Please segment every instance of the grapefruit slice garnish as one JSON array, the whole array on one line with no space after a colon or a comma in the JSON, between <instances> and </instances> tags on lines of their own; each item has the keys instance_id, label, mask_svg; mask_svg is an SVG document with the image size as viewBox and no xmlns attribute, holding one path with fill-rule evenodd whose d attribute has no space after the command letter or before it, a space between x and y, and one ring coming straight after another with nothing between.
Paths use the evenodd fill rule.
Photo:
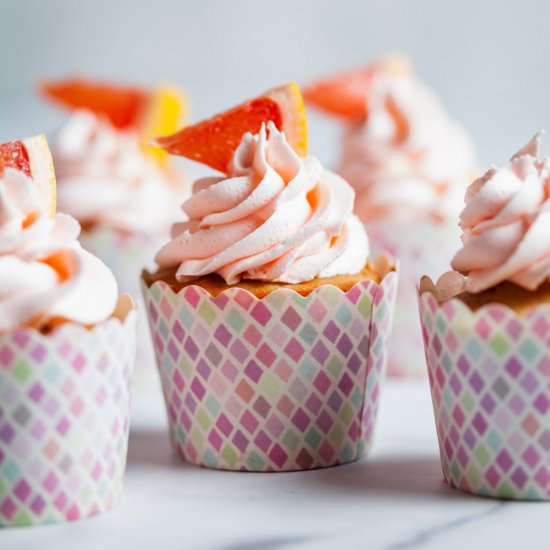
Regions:
<instances>
[{"instance_id":1,"label":"grapefruit slice garnish","mask_svg":"<svg viewBox=\"0 0 550 550\"><path fill-rule=\"evenodd\" d=\"M56 184L54 168L51 154L44 134L33 137L0 144L0 176L7 167L21 172L31 179L38 189L44 209L52 217L56 212Z\"/></svg>"},{"instance_id":2,"label":"grapefruit slice garnish","mask_svg":"<svg viewBox=\"0 0 550 550\"><path fill-rule=\"evenodd\" d=\"M81 108L90 110L97 115L106 117L116 128L125 129L135 125L147 101L147 92L138 88L118 86L105 83L96 83L77 78L70 78L65 80L43 83L40 87L42 94L46 97L64 107L72 110Z\"/></svg>"},{"instance_id":3,"label":"grapefruit slice garnish","mask_svg":"<svg viewBox=\"0 0 550 550\"><path fill-rule=\"evenodd\" d=\"M136 129L140 135L140 141L144 149L158 159L163 159L166 155L163 151L148 148L147 144L153 136L171 134L177 129L186 110L186 102L182 93L175 87L167 85L150 90L137 87L122 86L85 80L76 78L70 78L65 80L43 83L40 87L41 93L50 100L68 109L86 109L101 117L107 118L113 126L121 130Z\"/></svg>"},{"instance_id":4,"label":"grapefruit slice garnish","mask_svg":"<svg viewBox=\"0 0 550 550\"><path fill-rule=\"evenodd\" d=\"M332 115L341 117L353 122L365 120L368 112L368 94L374 78L383 73L393 74L399 76L408 76L413 73L410 64L406 58L398 55L393 55L382 59L368 67L350 71L319 81L304 89L303 94L306 102L319 109Z\"/></svg>"},{"instance_id":5,"label":"grapefruit slice garnish","mask_svg":"<svg viewBox=\"0 0 550 550\"><path fill-rule=\"evenodd\" d=\"M164 137L157 137L152 143L171 154L180 155L225 173L244 134L248 132L255 134L260 131L262 124L272 121L278 129L284 131L287 140L299 156L307 156L307 122L305 108L301 93L297 85L293 82L273 89L261 96L247 101L235 107L208 119L187 127L172 135Z\"/></svg>"}]
</instances>

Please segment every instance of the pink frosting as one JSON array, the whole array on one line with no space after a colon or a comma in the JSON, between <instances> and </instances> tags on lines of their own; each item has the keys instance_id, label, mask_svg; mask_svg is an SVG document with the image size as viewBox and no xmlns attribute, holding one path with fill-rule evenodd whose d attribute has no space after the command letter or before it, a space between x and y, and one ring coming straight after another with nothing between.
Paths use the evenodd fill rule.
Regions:
<instances>
[{"instance_id":1,"label":"pink frosting","mask_svg":"<svg viewBox=\"0 0 550 550\"><path fill-rule=\"evenodd\" d=\"M28 324L39 326L53 317L60 317L84 324L93 324L104 320L113 314L117 300L117 286L113 274L100 260L82 248L77 240L80 230L78 222L69 215L57 213L52 217L45 211L38 189L31 178L16 170L6 168L0 179L0 332L9 330Z\"/></svg>"},{"instance_id":2,"label":"pink frosting","mask_svg":"<svg viewBox=\"0 0 550 550\"><path fill-rule=\"evenodd\" d=\"M270 122L267 133L265 126L258 135L246 134L236 151L227 177L202 179L194 183L194 193L182 206L190 221L174 225L172 232L173 239L158 252L156 260L160 267L178 266L176 277L181 282L210 273L219 273L228 284L234 284L242 278L290 283L298 283L320 277L358 273L365 265L368 254L368 239L360 222L352 213L355 192L341 177L323 169L314 157L299 158L287 143L284 135Z\"/></svg>"},{"instance_id":3,"label":"pink frosting","mask_svg":"<svg viewBox=\"0 0 550 550\"><path fill-rule=\"evenodd\" d=\"M409 222L427 217L454 219L458 213L456 205L462 197L475 166L475 156L471 141L463 128L450 118L441 102L429 88L413 75L406 75L383 71L373 81L368 97L368 115L364 123L349 127L344 136L342 148L341 174L354 188L357 194L355 210L361 219L367 223L377 219Z\"/></svg>"},{"instance_id":4,"label":"pink frosting","mask_svg":"<svg viewBox=\"0 0 550 550\"><path fill-rule=\"evenodd\" d=\"M76 110L58 133L53 144L52 153L56 167L59 209L75 217L80 223L97 225L134 233L167 234L171 225L179 213L177 206L189 193L187 180L179 172L172 182L173 173L159 165L152 159L143 154L136 131L128 130L122 131L115 128L106 121L85 110Z\"/></svg>"},{"instance_id":5,"label":"pink frosting","mask_svg":"<svg viewBox=\"0 0 550 550\"><path fill-rule=\"evenodd\" d=\"M502 168L492 168L470 185L465 198L466 205L460 217L463 247L455 256L452 262L453 269L467 275L465 289L475 294L505 281L510 281L531 291L550 278L550 158L539 159L540 138L538 133Z\"/></svg>"}]
</instances>

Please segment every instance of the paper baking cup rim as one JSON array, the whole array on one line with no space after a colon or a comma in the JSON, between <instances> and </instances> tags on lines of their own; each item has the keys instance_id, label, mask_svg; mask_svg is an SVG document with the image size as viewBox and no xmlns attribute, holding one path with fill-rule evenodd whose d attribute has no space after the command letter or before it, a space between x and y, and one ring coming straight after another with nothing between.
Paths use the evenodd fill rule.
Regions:
<instances>
[{"instance_id":1,"label":"paper baking cup rim","mask_svg":"<svg viewBox=\"0 0 550 550\"><path fill-rule=\"evenodd\" d=\"M451 297L440 302L431 290L426 289L422 290L419 283L416 288L418 299L423 305L431 308L430 304L435 305L435 309L444 310L451 307L458 309L461 315L470 318L473 324L482 317L499 312L504 315L515 318L520 322L528 320L535 315L545 313L550 315L550 303L536 304L528 308L524 312L519 313L507 305L499 302L492 302L485 304L474 311L469 306L456 296Z\"/></svg>"},{"instance_id":2,"label":"paper baking cup rim","mask_svg":"<svg viewBox=\"0 0 550 550\"><path fill-rule=\"evenodd\" d=\"M157 288L161 288L175 298L181 293L185 292L191 289L199 294L200 297L207 296L210 300L214 301L222 299L230 299L236 294L246 293L253 302L269 302L272 300L276 301L279 296L288 295L292 295L295 300L309 300L315 297L318 293L330 288L346 296L355 292L359 286L366 287L375 287L379 289L387 285L389 280L393 278L398 278L399 274L399 263L391 258L387 257L391 268L381 279L379 283L371 279L366 278L359 281L346 291L335 285L330 283L320 285L312 290L308 294L303 295L293 289L287 288L278 288L262 297L258 297L253 293L248 290L235 285L223 290L215 296L206 289L200 286L191 283L175 292L169 284L162 280L158 280L149 285L144 278L145 271L142 273L140 279L143 290L150 292Z\"/></svg>"},{"instance_id":3,"label":"paper baking cup rim","mask_svg":"<svg viewBox=\"0 0 550 550\"><path fill-rule=\"evenodd\" d=\"M28 335L37 340L49 341L61 338L67 333L71 333L71 336L77 336L83 338L94 337L94 334L99 331L111 330L111 327L124 332L132 329L138 317L138 306L132 302L131 307L124 314L122 320L113 314L107 319L99 322L90 327L74 321L70 321L64 322L55 327L50 332L45 333L36 327L30 326L20 326L0 333L0 342L7 338L12 338L17 335Z\"/></svg>"}]
</instances>

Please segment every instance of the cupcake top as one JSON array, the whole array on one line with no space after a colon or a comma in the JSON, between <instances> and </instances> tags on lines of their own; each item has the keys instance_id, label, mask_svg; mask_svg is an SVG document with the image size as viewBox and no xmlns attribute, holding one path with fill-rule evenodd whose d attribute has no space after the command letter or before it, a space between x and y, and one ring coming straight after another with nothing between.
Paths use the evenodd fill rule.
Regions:
<instances>
[{"instance_id":1,"label":"cupcake top","mask_svg":"<svg viewBox=\"0 0 550 550\"><path fill-rule=\"evenodd\" d=\"M168 230L173 220L178 218L178 187L167 167L158 163L152 156L145 155L137 131L132 128L118 129L106 119L86 110L75 110L68 121L58 133L53 143L52 150L57 172L59 208L77 218L86 227L102 225L129 232L148 233L161 233Z\"/></svg>"},{"instance_id":2,"label":"cupcake top","mask_svg":"<svg viewBox=\"0 0 550 550\"><path fill-rule=\"evenodd\" d=\"M195 182L192 195L182 206L190 221L173 225L172 240L157 253L156 260L160 267L177 267L176 277L179 282L216 272L229 284L236 284L241 278L284 283L298 283L321 277L358 273L365 267L369 252L368 238L361 224L353 214L354 191L342 178L324 169L315 157L299 157L274 123L263 124L258 134L246 133L235 151L225 176L201 179Z\"/></svg>"},{"instance_id":3,"label":"cupcake top","mask_svg":"<svg viewBox=\"0 0 550 550\"><path fill-rule=\"evenodd\" d=\"M449 118L440 100L417 78L383 73L375 78L369 94L367 118L364 123L347 129L343 139L341 171L358 192L357 211L364 220L380 218L389 214L399 219L408 219L429 215L435 218L452 216L457 194L462 195L464 186L475 166L473 147L467 134L456 122Z\"/></svg>"},{"instance_id":4,"label":"cupcake top","mask_svg":"<svg viewBox=\"0 0 550 550\"><path fill-rule=\"evenodd\" d=\"M534 290L550 279L550 157L539 158L540 132L512 157L510 161L501 168L491 168L481 177L475 180L467 190L465 200L466 205L460 216L463 248L457 252L452 262L453 269L466 276L463 289L471 293L479 293L507 280L528 290Z\"/></svg>"},{"instance_id":5,"label":"cupcake top","mask_svg":"<svg viewBox=\"0 0 550 550\"><path fill-rule=\"evenodd\" d=\"M45 200L45 195L55 193L52 162L44 137L1 145L0 151L10 151L9 156L0 157L0 331L7 331L22 326L34 326L40 328L53 319L69 320L86 325L95 324L112 316L117 300L117 285L111 272L99 259L82 249L77 239L80 229L78 222L69 215L54 212L50 207L56 200ZM43 166L33 166L33 156L38 147ZM38 179L49 172L50 183L39 185ZM17 155L21 162L10 162Z\"/></svg>"},{"instance_id":6,"label":"cupcake top","mask_svg":"<svg viewBox=\"0 0 550 550\"><path fill-rule=\"evenodd\" d=\"M449 117L441 101L414 73L406 60L393 56L381 60L369 67L319 82L306 90L306 97L316 106L348 121L343 138L340 172L357 191L356 211L363 221L369 222L390 217L393 221L412 221L430 216L436 220L456 216L456 206L475 168L475 156L471 141L462 127ZM332 97L341 97L338 105Z\"/></svg>"}]
</instances>

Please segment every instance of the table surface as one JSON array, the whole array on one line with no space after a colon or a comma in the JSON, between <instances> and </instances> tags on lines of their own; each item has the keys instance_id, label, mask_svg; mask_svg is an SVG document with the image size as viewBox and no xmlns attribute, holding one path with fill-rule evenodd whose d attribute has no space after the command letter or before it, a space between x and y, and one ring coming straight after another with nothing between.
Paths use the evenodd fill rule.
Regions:
<instances>
[{"instance_id":1,"label":"table surface","mask_svg":"<svg viewBox=\"0 0 550 550\"><path fill-rule=\"evenodd\" d=\"M450 488L442 480L428 385L426 380L387 382L384 390L374 450L369 458L354 464L321 470L278 474L261 474L212 471L184 464L171 455L160 391L139 402L135 409L131 431L125 492L118 508L102 516L69 524L3 530L0 534L0 550L150 549L155 546L161 550L202 548L223 550L357 548L398 550L415 548L430 549L548 549L550 545L550 503L524 503L500 501L469 496Z\"/></svg>"}]
</instances>

